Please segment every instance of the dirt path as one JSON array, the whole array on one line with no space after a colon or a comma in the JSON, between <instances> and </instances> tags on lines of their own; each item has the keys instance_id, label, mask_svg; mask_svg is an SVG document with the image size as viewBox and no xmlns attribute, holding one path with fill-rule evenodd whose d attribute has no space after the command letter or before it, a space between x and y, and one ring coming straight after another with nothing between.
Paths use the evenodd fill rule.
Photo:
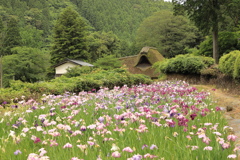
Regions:
<instances>
[{"instance_id":1,"label":"dirt path","mask_svg":"<svg viewBox=\"0 0 240 160\"><path fill-rule=\"evenodd\" d=\"M240 146L240 95L235 95L222 91L224 90L217 89L215 90L213 86L203 85L193 85L200 90L203 90L211 92L211 97L212 95L213 100L215 100L218 106L224 108L225 110L224 115L227 120L228 120L229 124L229 126L233 128L235 135L239 137L238 138L236 144L238 146Z\"/></svg>"}]
</instances>

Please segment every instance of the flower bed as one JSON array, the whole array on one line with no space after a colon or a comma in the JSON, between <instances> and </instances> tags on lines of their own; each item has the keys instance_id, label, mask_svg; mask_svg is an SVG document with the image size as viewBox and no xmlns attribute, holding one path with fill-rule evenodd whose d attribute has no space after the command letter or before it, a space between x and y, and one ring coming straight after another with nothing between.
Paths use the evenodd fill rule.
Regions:
<instances>
[{"instance_id":1,"label":"flower bed","mask_svg":"<svg viewBox=\"0 0 240 160\"><path fill-rule=\"evenodd\" d=\"M88 160L99 159L126 159L130 160L151 159L180 160L187 159L196 160L236 158L239 148L235 148L234 143L236 136L232 134L231 128L227 126L227 122L222 116L221 109L213 103L208 92L198 92L197 89L182 81L165 81L156 83L149 85L142 85L134 86L130 88L126 86L121 87L114 87L113 91L103 87L97 92L81 92L77 94L66 93L65 95L43 95L41 103L31 100L17 104L12 112L6 112L4 116L0 121L1 132L0 151L1 149L0 159L6 160L11 159L19 159L38 160L53 159L76 160L83 159Z\"/></svg>"}]
</instances>

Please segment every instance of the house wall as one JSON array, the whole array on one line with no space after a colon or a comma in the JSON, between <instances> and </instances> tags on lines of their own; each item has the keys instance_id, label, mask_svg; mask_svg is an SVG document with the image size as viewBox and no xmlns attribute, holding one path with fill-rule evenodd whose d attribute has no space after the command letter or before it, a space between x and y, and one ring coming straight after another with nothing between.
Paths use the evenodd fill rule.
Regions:
<instances>
[{"instance_id":1,"label":"house wall","mask_svg":"<svg viewBox=\"0 0 240 160\"><path fill-rule=\"evenodd\" d=\"M55 68L55 74L58 75L64 74L67 73L67 69L73 67L77 66L78 65L68 62L66 63L65 63Z\"/></svg>"}]
</instances>

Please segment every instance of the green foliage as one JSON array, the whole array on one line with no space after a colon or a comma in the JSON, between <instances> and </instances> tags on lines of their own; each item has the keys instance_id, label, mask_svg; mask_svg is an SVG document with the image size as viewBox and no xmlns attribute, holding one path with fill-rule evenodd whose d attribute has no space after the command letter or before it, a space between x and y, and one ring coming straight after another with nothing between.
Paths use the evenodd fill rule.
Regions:
<instances>
[{"instance_id":1,"label":"green foliage","mask_svg":"<svg viewBox=\"0 0 240 160\"><path fill-rule=\"evenodd\" d=\"M230 1L221 0L213 1L203 1L187 0L183 2L184 1L178 0L173 0L175 14L182 14L186 13L190 18L196 25L197 27L205 33L210 33L208 32L212 29L218 29L213 27L218 24L221 21L223 21L222 15L226 13L224 11L222 8L232 2Z\"/></svg>"},{"instance_id":2,"label":"green foliage","mask_svg":"<svg viewBox=\"0 0 240 160\"><path fill-rule=\"evenodd\" d=\"M116 53L120 48L120 41L117 36L112 33L114 32L107 32L109 33L103 32L93 32L88 36L89 46L89 51L91 55L91 61L95 61L99 58L101 58L105 55L109 55L116 54Z\"/></svg>"},{"instance_id":3,"label":"green foliage","mask_svg":"<svg viewBox=\"0 0 240 160\"><path fill-rule=\"evenodd\" d=\"M12 17L9 21L7 27L6 32L6 36L4 37L3 48L3 54L6 55L10 55L12 54L11 49L18 46L21 46L21 38L19 29L17 20L16 19Z\"/></svg>"},{"instance_id":4,"label":"green foliage","mask_svg":"<svg viewBox=\"0 0 240 160\"><path fill-rule=\"evenodd\" d=\"M215 78L219 76L220 72L218 66L219 65L213 65L207 68L203 68L200 72L202 77L203 76L213 78L214 77Z\"/></svg>"},{"instance_id":5,"label":"green foliage","mask_svg":"<svg viewBox=\"0 0 240 160\"><path fill-rule=\"evenodd\" d=\"M233 78L238 79L240 79L240 51L239 51L235 62L234 65Z\"/></svg>"},{"instance_id":6,"label":"green foliage","mask_svg":"<svg viewBox=\"0 0 240 160\"><path fill-rule=\"evenodd\" d=\"M25 100L26 99L37 98L33 96L35 95L33 93L32 95L28 89L18 87L18 89L8 88L0 88L0 104L4 104L2 103L4 102L8 104L2 106L5 107L10 107L9 104L23 100L23 96ZM20 83L22 83L21 81Z\"/></svg>"},{"instance_id":7,"label":"green foliage","mask_svg":"<svg viewBox=\"0 0 240 160\"><path fill-rule=\"evenodd\" d=\"M26 26L26 27L21 29L20 33L22 40L22 45L27 47L36 48L42 48L46 47L44 43L43 32L44 34L43 30L38 30L37 28L30 25Z\"/></svg>"},{"instance_id":8,"label":"green foliage","mask_svg":"<svg viewBox=\"0 0 240 160\"><path fill-rule=\"evenodd\" d=\"M63 76L69 77L67 78L81 76L83 74L88 74L92 72L93 68L94 67L83 66L79 67L81 66L78 66L74 67L67 69L67 73Z\"/></svg>"},{"instance_id":9,"label":"green foliage","mask_svg":"<svg viewBox=\"0 0 240 160\"><path fill-rule=\"evenodd\" d=\"M121 61L115 56L113 55L107 55L103 56L104 57L98 59L94 64L94 66L98 67L105 70L110 70L116 68L120 68L122 65Z\"/></svg>"},{"instance_id":10,"label":"green foliage","mask_svg":"<svg viewBox=\"0 0 240 160\"><path fill-rule=\"evenodd\" d=\"M135 37L136 31L140 24L145 18L149 17L152 13L163 10L172 10L172 4L163 1L135 0L128 1L130 0L110 0L112 1L106 0L80 0L82 1L70 0L77 5L82 16L89 20L93 27L98 31L104 31L108 32L111 31L115 34L122 40L126 40L127 43L132 43Z\"/></svg>"},{"instance_id":11,"label":"green foliage","mask_svg":"<svg viewBox=\"0 0 240 160\"><path fill-rule=\"evenodd\" d=\"M158 62L153 66L158 72L163 73L170 73L189 74L200 74L200 71L205 68L209 67L210 65L214 64L214 60L212 58L208 58L199 56L187 55L179 55L174 58L164 60L162 63Z\"/></svg>"},{"instance_id":12,"label":"green foliage","mask_svg":"<svg viewBox=\"0 0 240 160\"><path fill-rule=\"evenodd\" d=\"M236 63L236 70L237 69L240 67L238 66L237 65L238 64L240 63L236 61L238 59L239 60L238 56L239 58L240 51L238 50L234 50L236 51L231 51L231 52L221 57L219 63L219 67L220 71L227 75L232 77L236 77L236 79L239 75L238 76L238 71L234 71L235 67L235 63Z\"/></svg>"},{"instance_id":13,"label":"green foliage","mask_svg":"<svg viewBox=\"0 0 240 160\"><path fill-rule=\"evenodd\" d=\"M225 54L230 52L231 51L240 49L240 46L238 46L238 36L240 35L236 33L238 32L220 32L219 35L219 53L220 57ZM208 56L212 56L212 52L213 48L212 43L212 36L207 36L205 40L201 43L199 47L199 51L198 54L201 55Z\"/></svg>"},{"instance_id":14,"label":"green foliage","mask_svg":"<svg viewBox=\"0 0 240 160\"><path fill-rule=\"evenodd\" d=\"M49 62L50 58L47 54L40 50L35 48L21 47L16 47L12 49L12 51L13 55L4 56L3 59L3 78L4 85L5 87L9 85L9 81L13 79L28 82L34 82L44 80L46 75L46 69L50 66Z\"/></svg>"},{"instance_id":15,"label":"green foliage","mask_svg":"<svg viewBox=\"0 0 240 160\"><path fill-rule=\"evenodd\" d=\"M0 17L0 53L2 53L3 40L4 34L3 35L4 29L4 27L3 22L1 16Z\"/></svg>"},{"instance_id":16,"label":"green foliage","mask_svg":"<svg viewBox=\"0 0 240 160\"><path fill-rule=\"evenodd\" d=\"M185 54L185 48L195 47L193 46L197 45L197 42L198 38L197 33L198 32L196 27L192 24L189 21L186 17L182 16L174 16L172 12L168 11L163 11L155 13L153 15L145 19L142 23L137 32L136 39L136 45L138 48L142 48L143 46L147 46L156 47L163 56L169 58L173 57L179 54Z\"/></svg>"},{"instance_id":17,"label":"green foliage","mask_svg":"<svg viewBox=\"0 0 240 160\"><path fill-rule=\"evenodd\" d=\"M173 0L174 8L176 14L179 13L183 13L182 10L186 12L189 17L202 32L208 35L211 30L212 32L212 46L213 50L212 54L216 64L217 63L218 63L220 55L219 52L218 46L222 46L218 44L218 35L220 23L224 21L224 15L228 14L229 15L235 11L227 10L230 12L226 12L226 8L236 9L237 8L232 6L237 5L238 2L239 4L239 0L230 0L228 1L224 0L204 1L188 0L184 1L180 0ZM233 15L234 19L240 19L236 16L240 14L235 14L236 12ZM220 52L222 52L221 49Z\"/></svg>"},{"instance_id":18,"label":"green foliage","mask_svg":"<svg viewBox=\"0 0 240 160\"><path fill-rule=\"evenodd\" d=\"M238 31L239 31L240 27L240 19L239 14L240 16L240 9L239 11L240 5L239 0L231 0L226 7L227 15L228 16L231 18L230 25L232 26L233 30Z\"/></svg>"},{"instance_id":19,"label":"green foliage","mask_svg":"<svg viewBox=\"0 0 240 160\"><path fill-rule=\"evenodd\" d=\"M86 37L86 25L85 23L78 13L72 9L73 8L68 7L61 13L55 25L54 32L54 40L53 45L51 51L51 62L52 64L56 64L63 60L67 58L74 59L78 59L85 60L89 59L90 56L88 52Z\"/></svg>"},{"instance_id":20,"label":"green foliage","mask_svg":"<svg viewBox=\"0 0 240 160\"><path fill-rule=\"evenodd\" d=\"M107 70L96 70L88 74L82 74L81 76L68 78L69 77L63 76L59 77L52 80L48 82L42 82L30 83L18 81L11 81L10 88L0 89L0 104L5 101L9 103L14 99L16 98L20 100L22 95L26 96L26 100L32 98L37 98L44 94L56 94L54 95L64 94L67 92L73 92L77 93L83 91L96 91L102 87L106 87L112 90L116 85L121 87L125 85L130 86L140 84L149 84L152 82L150 77L144 75L138 74L130 74L127 70L120 68L117 69Z\"/></svg>"}]
</instances>

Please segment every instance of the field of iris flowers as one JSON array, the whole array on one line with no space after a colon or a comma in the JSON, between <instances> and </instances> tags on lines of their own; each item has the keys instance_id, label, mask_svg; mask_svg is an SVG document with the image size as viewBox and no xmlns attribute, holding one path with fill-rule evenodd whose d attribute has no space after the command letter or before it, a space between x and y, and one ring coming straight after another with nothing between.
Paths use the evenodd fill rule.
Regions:
<instances>
[{"instance_id":1,"label":"field of iris flowers","mask_svg":"<svg viewBox=\"0 0 240 160\"><path fill-rule=\"evenodd\" d=\"M112 159L135 160L147 159L166 160L215 160L236 159L239 148L234 146L235 136L222 115L221 108L217 107L211 99L210 93L206 92L200 91L183 81L164 81L148 85L141 85L130 87L116 87L112 90L104 88L97 91L87 92L81 92L78 94L67 93L63 95L42 95L42 102L37 102L33 99L26 102L24 99L17 104L12 105L11 111L6 112L0 119L0 154L1 160L82 160L108 160Z\"/></svg>"}]
</instances>

